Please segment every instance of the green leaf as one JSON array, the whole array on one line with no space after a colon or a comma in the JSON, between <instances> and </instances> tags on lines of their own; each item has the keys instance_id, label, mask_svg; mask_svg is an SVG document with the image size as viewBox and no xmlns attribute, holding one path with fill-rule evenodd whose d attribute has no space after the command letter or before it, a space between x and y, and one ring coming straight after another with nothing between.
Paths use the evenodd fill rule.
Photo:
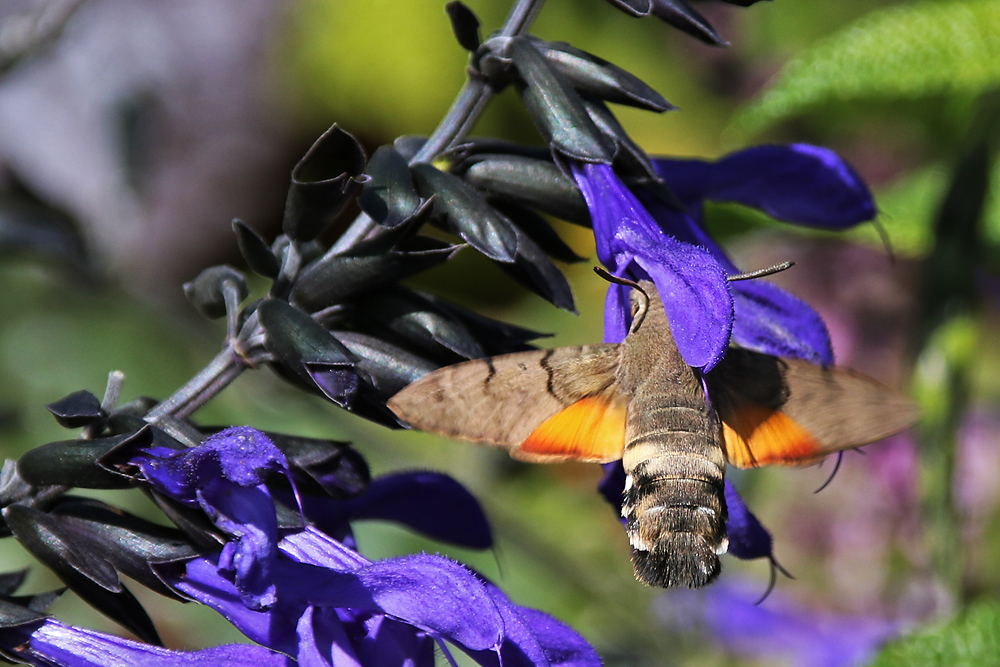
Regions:
<instances>
[{"instance_id":1,"label":"green leaf","mask_svg":"<svg viewBox=\"0 0 1000 667\"><path fill-rule=\"evenodd\" d=\"M1000 651L1000 604L990 602L973 606L960 617L940 626L906 638L888 645L873 663L871 667L899 667L917 665L925 667L970 667L995 664Z\"/></svg>"},{"instance_id":2,"label":"green leaf","mask_svg":"<svg viewBox=\"0 0 1000 667\"><path fill-rule=\"evenodd\" d=\"M741 135L754 134L780 121L826 103L837 101L910 99L932 95L977 93L1000 85L1000 0L972 0L941 2L926 0L871 12L844 30L829 37L787 64L764 94L742 111L735 120L733 129Z\"/></svg>"}]
</instances>

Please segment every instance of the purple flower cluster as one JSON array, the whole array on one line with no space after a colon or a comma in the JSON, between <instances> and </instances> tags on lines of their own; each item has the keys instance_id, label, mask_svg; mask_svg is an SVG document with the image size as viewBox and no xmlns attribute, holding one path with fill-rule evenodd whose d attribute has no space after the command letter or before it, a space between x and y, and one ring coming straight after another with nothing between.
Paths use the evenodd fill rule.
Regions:
<instances>
[{"instance_id":1,"label":"purple flower cluster","mask_svg":"<svg viewBox=\"0 0 1000 667\"><path fill-rule=\"evenodd\" d=\"M370 562L352 549L347 519L380 517L424 527L435 519L421 509L441 508L440 525L430 531L473 547L489 544L489 529L475 499L447 477L430 473L397 474L351 501L319 500L300 492L287 458L264 433L245 427L225 429L190 450L138 445L115 454L137 470L136 481L187 507L199 510L225 541L220 550L177 561L151 563L158 577L177 594L215 609L259 646L225 646L194 652L180 652L71 627L37 614L8 625L0 637L0 649L34 665L76 667L119 664L178 665L239 664L286 665L434 665L436 649L449 659L452 647L462 650L479 665L600 665L600 659L585 640L565 625L540 612L515 605L497 588L466 567L442 557L422 554ZM291 525L276 509L276 500L283 498L298 512L298 525ZM467 540L450 526L460 522L469 527ZM323 514L322 531L311 519Z\"/></svg>"}]
</instances>

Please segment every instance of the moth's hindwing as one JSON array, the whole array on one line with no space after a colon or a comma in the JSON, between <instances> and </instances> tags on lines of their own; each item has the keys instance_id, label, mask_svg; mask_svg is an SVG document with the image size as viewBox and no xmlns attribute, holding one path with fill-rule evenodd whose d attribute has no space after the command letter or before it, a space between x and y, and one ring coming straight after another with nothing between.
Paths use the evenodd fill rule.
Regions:
<instances>
[{"instance_id":1,"label":"moth's hindwing","mask_svg":"<svg viewBox=\"0 0 1000 667\"><path fill-rule=\"evenodd\" d=\"M913 424L918 416L916 406L908 397L862 374L844 368L826 368L795 359L782 359L742 349L731 349L721 363L707 378L710 394L723 422L726 451L729 463L743 468L774 464L794 465L813 462L828 454L865 445L901 431Z\"/></svg>"}]
</instances>

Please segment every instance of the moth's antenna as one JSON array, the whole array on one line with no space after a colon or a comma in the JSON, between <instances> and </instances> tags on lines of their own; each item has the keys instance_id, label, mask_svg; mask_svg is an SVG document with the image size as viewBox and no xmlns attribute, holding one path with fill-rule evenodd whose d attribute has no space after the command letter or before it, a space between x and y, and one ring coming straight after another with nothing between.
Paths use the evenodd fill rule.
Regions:
<instances>
[{"instance_id":1,"label":"moth's antenna","mask_svg":"<svg viewBox=\"0 0 1000 667\"><path fill-rule=\"evenodd\" d=\"M779 572L788 578L793 580L796 578L784 568L773 556L769 556L770 566L770 579L769 584L762 597L753 604L757 606L763 603L774 589L776 582L776 575Z\"/></svg>"},{"instance_id":2,"label":"moth's antenna","mask_svg":"<svg viewBox=\"0 0 1000 667\"><path fill-rule=\"evenodd\" d=\"M813 493L816 494L825 489L832 481L834 477L838 471L842 462L844 451L839 451L841 452L837 452L837 459L833 470L831 473L820 487L816 489Z\"/></svg>"},{"instance_id":3,"label":"moth's antenna","mask_svg":"<svg viewBox=\"0 0 1000 667\"><path fill-rule=\"evenodd\" d=\"M645 318L649 305L649 299L648 295L642 287L637 282L624 278L615 276L611 274L603 268L594 266L594 271L601 277L609 282L630 287L636 290L640 297L639 307L633 316L633 320L628 333L634 333L639 327Z\"/></svg>"},{"instance_id":4,"label":"moth's antenna","mask_svg":"<svg viewBox=\"0 0 1000 667\"><path fill-rule=\"evenodd\" d=\"M794 266L794 262L787 261L768 267L744 273L726 276L727 281L747 280L772 275L788 269Z\"/></svg>"}]
</instances>

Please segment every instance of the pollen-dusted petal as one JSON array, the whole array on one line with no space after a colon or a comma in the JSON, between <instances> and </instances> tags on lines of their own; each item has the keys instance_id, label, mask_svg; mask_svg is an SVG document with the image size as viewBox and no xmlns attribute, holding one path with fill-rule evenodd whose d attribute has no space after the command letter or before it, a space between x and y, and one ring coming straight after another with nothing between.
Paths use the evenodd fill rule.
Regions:
<instances>
[{"instance_id":1,"label":"pollen-dusted petal","mask_svg":"<svg viewBox=\"0 0 1000 667\"><path fill-rule=\"evenodd\" d=\"M679 351L689 365L708 370L720 360L728 345L733 319L733 305L726 281L726 271L709 250L678 240L665 231L607 165L591 164L571 164L573 173L592 215L599 259L616 275L639 279L650 277L656 284ZM608 299L616 311L605 315L617 329L622 321L619 315L621 293ZM620 329L605 336L619 335Z\"/></svg>"},{"instance_id":2,"label":"pollen-dusted petal","mask_svg":"<svg viewBox=\"0 0 1000 667\"><path fill-rule=\"evenodd\" d=\"M734 318L734 307L722 267L706 250L665 237L666 241L656 248L648 248L646 253L636 253L635 262L646 271L655 283L665 310L677 348L688 365L708 371L720 361L727 349Z\"/></svg>"}]
</instances>

